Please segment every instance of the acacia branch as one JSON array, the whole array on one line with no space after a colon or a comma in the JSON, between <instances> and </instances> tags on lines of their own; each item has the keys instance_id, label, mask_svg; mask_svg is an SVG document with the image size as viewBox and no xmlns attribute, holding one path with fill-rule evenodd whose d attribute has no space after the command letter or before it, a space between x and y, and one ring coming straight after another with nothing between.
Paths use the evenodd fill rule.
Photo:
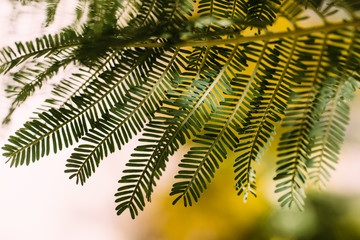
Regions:
<instances>
[{"instance_id":1,"label":"acacia branch","mask_svg":"<svg viewBox=\"0 0 360 240\"><path fill-rule=\"evenodd\" d=\"M326 33L340 29L348 27L355 27L360 26L360 19L356 19L352 21L334 24L328 24L316 27L306 28L298 28L294 30L290 31L274 33L268 32L262 35L248 36L238 35L240 36L224 39L218 39L196 40L186 40L178 42L172 44L167 42L166 43L152 42L148 42L128 44L124 46L123 42L119 44L114 40L112 47L117 48L132 47L136 48L137 47L153 48L169 46L174 47L189 47L214 46L230 44L238 44L250 42L263 41L269 41L275 39L291 37L296 37L304 35L309 35L313 33L320 32ZM222 33L218 36L227 35L224 33ZM235 32L230 32L233 34Z\"/></svg>"}]
</instances>

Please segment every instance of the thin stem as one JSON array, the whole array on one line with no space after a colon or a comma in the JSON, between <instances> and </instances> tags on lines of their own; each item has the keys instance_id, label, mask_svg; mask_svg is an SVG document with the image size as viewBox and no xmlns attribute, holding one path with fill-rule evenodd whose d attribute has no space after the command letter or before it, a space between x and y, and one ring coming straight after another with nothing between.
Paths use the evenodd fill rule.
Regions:
<instances>
[{"instance_id":1,"label":"thin stem","mask_svg":"<svg viewBox=\"0 0 360 240\"><path fill-rule=\"evenodd\" d=\"M267 33L262 35L248 36L241 36L226 39L222 39L192 40L178 42L173 44L172 46L177 47L211 46L231 44L238 44L257 41L269 41L275 39L291 37L295 37L304 35L308 35L317 32L321 32L326 33L340 29L348 27L353 27L360 26L360 18L353 21L334 24L329 24L317 27L307 28L299 28L292 31L281 32L275 33ZM151 48L168 46L170 43L147 42L141 43L129 44L125 46L122 44L117 45L115 41L112 47L118 47L122 48L127 47L140 47ZM226 35L224 32L220 35Z\"/></svg>"}]
</instances>

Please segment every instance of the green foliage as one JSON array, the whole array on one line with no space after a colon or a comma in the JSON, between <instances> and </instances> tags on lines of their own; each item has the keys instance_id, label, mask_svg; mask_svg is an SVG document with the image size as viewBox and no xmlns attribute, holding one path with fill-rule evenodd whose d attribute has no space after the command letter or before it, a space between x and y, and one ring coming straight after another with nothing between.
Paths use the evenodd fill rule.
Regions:
<instances>
[{"instance_id":1,"label":"green foliage","mask_svg":"<svg viewBox=\"0 0 360 240\"><path fill-rule=\"evenodd\" d=\"M75 23L57 34L45 36L1 50L0 71L13 77L13 81L6 90L13 103L4 123L9 122L13 111L31 95L69 65L75 69L70 77L63 79L53 86L53 94L36 118L29 121L11 137L3 150L11 166L27 165L49 154L77 144L66 164L66 173L78 183L84 184L108 155L123 147L135 135L141 133L140 144L134 151L119 182L120 186L115 194L118 215L129 209L132 219L144 208L172 155L191 138L195 144L181 161L170 195L174 196L174 204L181 199L185 206L195 203L208 186L223 161L233 161L236 191L246 201L250 193L255 196L257 188L254 163L260 163L263 154L271 143L278 126L285 128L278 146L278 158L275 180L278 181L276 192L281 193L279 200L281 206L304 208L305 188L309 179L323 188L336 162L348 121L349 109L348 103L359 85L360 39L360 20L357 16L359 1L233 1L203 0L199 1L181 0L124 1L80 0L75 11L76 17ZM47 1L46 27L54 21L57 8L61 1ZM322 22L315 26L306 27L302 22L310 15L318 15ZM279 25L285 26L284 30L275 29ZM341 10L342 16L334 17ZM228 159L229 153L236 158Z\"/></svg>"}]
</instances>

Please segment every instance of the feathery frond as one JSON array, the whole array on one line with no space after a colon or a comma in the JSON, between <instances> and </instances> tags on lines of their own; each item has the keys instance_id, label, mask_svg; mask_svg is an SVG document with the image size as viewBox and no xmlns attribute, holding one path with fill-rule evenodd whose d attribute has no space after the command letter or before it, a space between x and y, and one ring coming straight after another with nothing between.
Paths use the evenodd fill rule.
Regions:
<instances>
[{"instance_id":1,"label":"feathery frond","mask_svg":"<svg viewBox=\"0 0 360 240\"><path fill-rule=\"evenodd\" d=\"M55 55L64 50L71 49L79 46L80 44L81 37L76 35L73 31L68 30L54 35L49 35L38 38L34 41L28 41L24 44L20 42L15 43L16 49L9 47L3 48L0 52L1 56L0 57L1 64L0 65L0 73L5 74L13 68L17 66L27 60L33 58L38 58L44 56Z\"/></svg>"},{"instance_id":2,"label":"feathery frond","mask_svg":"<svg viewBox=\"0 0 360 240\"><path fill-rule=\"evenodd\" d=\"M173 202L174 204L182 198L185 206L192 205L192 198L195 202L200 196L200 192L207 188L206 181L211 183L211 178L214 177L215 168L219 168L219 162L222 162L226 157L227 152L225 147L235 145L231 144L237 141L234 133L230 126L236 125L232 122L236 120L235 115L240 104L231 112L226 107L230 101L225 102L225 98L221 95L232 93L231 85L232 79L237 76L232 69L232 66L246 62L243 54L236 54L239 46L235 45L223 67L212 83L213 88L208 89L209 94L208 101L218 102L213 112L210 116L210 121L206 123L204 129L207 133L203 135L197 135L193 142L200 144L200 146L192 147L178 166L182 168L174 178L182 179L173 185L170 195L178 195ZM222 106L218 99L225 103ZM219 122L224 124L221 126Z\"/></svg>"},{"instance_id":3,"label":"feathery frond","mask_svg":"<svg viewBox=\"0 0 360 240\"><path fill-rule=\"evenodd\" d=\"M311 153L308 166L310 170L309 177L321 188L326 187L326 182L330 179L330 174L329 170L335 170L334 164L338 163L338 156L340 149L340 145L343 141L345 133L345 127L348 123L349 117L349 107L347 102L353 98L354 94L355 86L358 85L355 80L351 77L347 79L342 79L339 77L329 77L326 81L316 101L317 102L316 106L319 116L310 134L313 138L313 144L311 149Z\"/></svg>"}]
</instances>

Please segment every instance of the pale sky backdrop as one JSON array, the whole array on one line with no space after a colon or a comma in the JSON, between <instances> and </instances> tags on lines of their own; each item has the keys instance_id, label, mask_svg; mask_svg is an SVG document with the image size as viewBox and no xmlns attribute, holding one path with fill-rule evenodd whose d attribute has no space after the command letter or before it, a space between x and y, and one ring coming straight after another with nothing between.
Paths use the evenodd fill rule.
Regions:
<instances>
[{"instance_id":1,"label":"pale sky backdrop","mask_svg":"<svg viewBox=\"0 0 360 240\"><path fill-rule=\"evenodd\" d=\"M102 240L141 239L139 232L142 226L146 226L144 214L140 215L134 222L127 213L117 217L115 210L114 195L118 186L117 182L120 178L123 167L136 143L136 138L120 152L116 153L103 161L97 171L87 182L84 186L76 185L74 181L68 179L68 175L64 173L66 159L70 156L70 151L64 151L59 154L47 157L34 164L10 169L9 164L5 164L5 158L0 156L0 240L21 240L25 239L50 240ZM72 12L75 1L61 1L56 20L48 29L41 28L44 18L44 7L38 3L30 6L13 5L7 0L0 0L0 48L19 40L29 40L41 35L45 32L53 32L72 22L73 18ZM340 163L330 182L326 191L360 194L360 97L358 93L356 98L352 105L351 123L348 127L347 135L342 151ZM5 143L9 135L16 131L47 96L46 88L33 97L14 113L13 120L10 124L0 128L0 146ZM6 82L10 80L1 75L0 90L0 120L4 118L11 102L5 97L4 89ZM169 171L162 180L160 186L169 189L169 185L173 183L172 175L173 171ZM148 204L145 212L151 212L151 204ZM175 169L175 166L170 166L168 170ZM274 189L269 189L270 196Z\"/></svg>"}]
</instances>

